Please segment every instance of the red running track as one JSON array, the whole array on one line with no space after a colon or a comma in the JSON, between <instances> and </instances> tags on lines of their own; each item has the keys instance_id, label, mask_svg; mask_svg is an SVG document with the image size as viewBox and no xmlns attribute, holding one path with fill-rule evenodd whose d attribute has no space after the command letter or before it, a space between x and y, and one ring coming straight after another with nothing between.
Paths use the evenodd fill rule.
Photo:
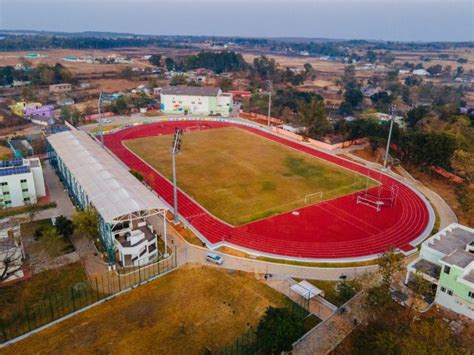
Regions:
<instances>
[{"instance_id":1,"label":"red running track","mask_svg":"<svg viewBox=\"0 0 474 355\"><path fill-rule=\"evenodd\" d=\"M372 208L356 203L356 193L299 209L299 216L289 212L240 226L236 227L228 225L215 217L188 196L179 190L178 197L180 215L190 222L211 244L224 242L261 253L293 258L316 259L352 259L373 257L393 246L407 252L414 247L409 244L419 238L426 230L429 223L429 210L424 201L411 189L394 179L351 162L260 130L239 125L238 127L347 168L372 177L386 186L398 185L400 191L394 208L384 208L379 212ZM184 128L203 124L207 129L228 126L230 123L185 121L171 121L167 122L146 124L125 129L104 136L105 145L131 169L141 172L144 176L145 180L159 195L171 205L173 200L171 183L125 147L122 142L130 139L174 133L176 127Z\"/></svg>"}]
</instances>

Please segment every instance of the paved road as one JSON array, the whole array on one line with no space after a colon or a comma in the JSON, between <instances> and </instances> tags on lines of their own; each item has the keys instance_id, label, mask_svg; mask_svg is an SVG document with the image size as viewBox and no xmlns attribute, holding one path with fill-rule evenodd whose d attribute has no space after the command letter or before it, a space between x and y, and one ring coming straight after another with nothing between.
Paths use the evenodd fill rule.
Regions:
<instances>
[{"instance_id":1,"label":"paved road","mask_svg":"<svg viewBox=\"0 0 474 355\"><path fill-rule=\"evenodd\" d=\"M230 269L263 274L272 274L274 279L298 278L303 279L334 280L339 280L340 275L344 274L351 279L378 270L376 265L360 267L340 268L327 268L309 267L274 263L233 256L227 254L223 254L224 262L220 267ZM177 253L178 267L187 263L206 263L205 258L210 249L188 244L170 225L167 229L168 243L170 247L177 249ZM150 219L156 231L161 231L163 223L162 216Z\"/></svg>"},{"instance_id":2,"label":"paved road","mask_svg":"<svg viewBox=\"0 0 474 355\"><path fill-rule=\"evenodd\" d=\"M46 162L43 167L43 172L44 178L48 191L50 195L50 201L56 201L57 207L37 212L35 216L36 219L40 219L56 217L62 215L69 217L75 212L75 208L70 199L62 184L59 179L54 170L49 164L49 162Z\"/></svg>"}]
</instances>

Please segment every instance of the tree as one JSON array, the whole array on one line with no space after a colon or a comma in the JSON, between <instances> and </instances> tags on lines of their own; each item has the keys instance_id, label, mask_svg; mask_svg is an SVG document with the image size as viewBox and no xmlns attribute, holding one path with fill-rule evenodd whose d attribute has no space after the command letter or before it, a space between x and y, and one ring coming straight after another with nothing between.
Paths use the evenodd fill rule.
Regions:
<instances>
[{"instance_id":1,"label":"tree","mask_svg":"<svg viewBox=\"0 0 474 355\"><path fill-rule=\"evenodd\" d=\"M99 234L98 229L98 216L96 210L92 207L88 207L81 211L77 211L72 217L72 221L76 229L80 232L86 235L93 240L98 238Z\"/></svg>"},{"instance_id":2,"label":"tree","mask_svg":"<svg viewBox=\"0 0 474 355\"><path fill-rule=\"evenodd\" d=\"M267 309L264 315L260 321L257 328L257 335L260 344L266 345L265 353L270 354L279 354L283 352L287 352L292 350L292 345L304 332L304 327L303 318L287 308L277 308L270 306Z\"/></svg>"},{"instance_id":3,"label":"tree","mask_svg":"<svg viewBox=\"0 0 474 355\"><path fill-rule=\"evenodd\" d=\"M151 55L151 57L149 59L149 63L155 66L160 67L161 65L161 55L159 55L153 54L155 55Z\"/></svg>"},{"instance_id":4,"label":"tree","mask_svg":"<svg viewBox=\"0 0 474 355\"><path fill-rule=\"evenodd\" d=\"M186 76L182 75L174 75L170 81L170 84L171 86L184 85L187 83L187 79Z\"/></svg>"},{"instance_id":5,"label":"tree","mask_svg":"<svg viewBox=\"0 0 474 355\"><path fill-rule=\"evenodd\" d=\"M172 58L168 57L166 58L165 59L165 64L166 68L168 71L172 71L176 70L176 63Z\"/></svg>"},{"instance_id":6,"label":"tree","mask_svg":"<svg viewBox=\"0 0 474 355\"><path fill-rule=\"evenodd\" d=\"M442 73L443 69L442 65L438 64L431 66L426 69L430 74L434 76L438 75Z\"/></svg>"},{"instance_id":7,"label":"tree","mask_svg":"<svg viewBox=\"0 0 474 355\"><path fill-rule=\"evenodd\" d=\"M347 281L343 281L339 283L338 283L336 287L337 287L337 292L339 296L342 300L348 300L352 298L355 295L356 291L354 287L348 282Z\"/></svg>"},{"instance_id":8,"label":"tree","mask_svg":"<svg viewBox=\"0 0 474 355\"><path fill-rule=\"evenodd\" d=\"M383 254L379 260L378 267L379 265L379 273L382 279L382 283L385 287L389 288L391 283L393 280L395 274L401 270L402 266L402 259L400 255L396 253L393 249L390 249L383 253Z\"/></svg>"},{"instance_id":9,"label":"tree","mask_svg":"<svg viewBox=\"0 0 474 355\"><path fill-rule=\"evenodd\" d=\"M23 257L20 249L16 245L12 244L6 244L0 246L0 282L7 279L21 269L22 265L22 261Z\"/></svg>"},{"instance_id":10,"label":"tree","mask_svg":"<svg viewBox=\"0 0 474 355\"><path fill-rule=\"evenodd\" d=\"M265 80L272 79L272 78L275 74L277 70L277 65L274 59L273 58L269 59L269 58L265 56L254 58L253 65L255 71L261 78Z\"/></svg>"},{"instance_id":11,"label":"tree","mask_svg":"<svg viewBox=\"0 0 474 355\"><path fill-rule=\"evenodd\" d=\"M132 169L130 169L129 172L134 176L141 182L145 181L144 180L144 175L139 172Z\"/></svg>"},{"instance_id":12,"label":"tree","mask_svg":"<svg viewBox=\"0 0 474 355\"><path fill-rule=\"evenodd\" d=\"M300 101L298 111L298 121L306 127L306 135L310 136L319 137L323 136L330 131L330 124L327 118L325 106L323 100L317 98L313 98L310 102Z\"/></svg>"},{"instance_id":13,"label":"tree","mask_svg":"<svg viewBox=\"0 0 474 355\"><path fill-rule=\"evenodd\" d=\"M60 216L56 218L55 226L59 234L60 235L64 238L68 238L73 234L74 230L74 225L72 221L66 217L62 215L60 215Z\"/></svg>"},{"instance_id":14,"label":"tree","mask_svg":"<svg viewBox=\"0 0 474 355\"><path fill-rule=\"evenodd\" d=\"M416 106L408 111L406 115L407 117L407 122L409 127L413 129L419 121L420 121L424 118L429 114L430 110L428 107L424 106Z\"/></svg>"}]
</instances>

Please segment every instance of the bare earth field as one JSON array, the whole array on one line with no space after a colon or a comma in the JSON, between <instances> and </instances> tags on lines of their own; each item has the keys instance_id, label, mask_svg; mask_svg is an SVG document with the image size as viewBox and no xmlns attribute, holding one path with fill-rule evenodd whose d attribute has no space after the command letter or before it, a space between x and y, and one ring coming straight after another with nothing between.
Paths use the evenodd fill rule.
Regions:
<instances>
[{"instance_id":1,"label":"bare earth field","mask_svg":"<svg viewBox=\"0 0 474 355\"><path fill-rule=\"evenodd\" d=\"M365 188L367 183L372 186L373 182L360 175L331 164L325 161L290 148L247 131L233 127L222 128L184 133L182 150L177 158L178 186L215 216L231 224L238 225L354 192ZM170 150L173 134L125 141L126 146L169 179L173 177Z\"/></svg>"},{"instance_id":2,"label":"bare earth field","mask_svg":"<svg viewBox=\"0 0 474 355\"><path fill-rule=\"evenodd\" d=\"M71 353L76 354L104 353L125 354L197 354L202 353L206 347L213 352L233 343L235 339L251 327L255 327L268 306L285 306L289 304L289 299L257 280L251 274L224 271L211 267L186 267L175 271L149 283L51 327L3 350L3 354Z\"/></svg>"}]
</instances>

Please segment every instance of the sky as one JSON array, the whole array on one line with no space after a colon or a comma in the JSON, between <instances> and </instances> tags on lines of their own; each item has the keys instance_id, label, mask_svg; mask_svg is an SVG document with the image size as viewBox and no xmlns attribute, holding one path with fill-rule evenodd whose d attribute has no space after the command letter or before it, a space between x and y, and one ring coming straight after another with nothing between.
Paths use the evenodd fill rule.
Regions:
<instances>
[{"instance_id":1,"label":"sky","mask_svg":"<svg viewBox=\"0 0 474 355\"><path fill-rule=\"evenodd\" d=\"M0 0L0 29L21 29L75 32L90 31L124 32L142 34L169 35L200 35L262 37L293 37L411 41L474 41L474 0L117 0Z\"/></svg>"}]
</instances>

